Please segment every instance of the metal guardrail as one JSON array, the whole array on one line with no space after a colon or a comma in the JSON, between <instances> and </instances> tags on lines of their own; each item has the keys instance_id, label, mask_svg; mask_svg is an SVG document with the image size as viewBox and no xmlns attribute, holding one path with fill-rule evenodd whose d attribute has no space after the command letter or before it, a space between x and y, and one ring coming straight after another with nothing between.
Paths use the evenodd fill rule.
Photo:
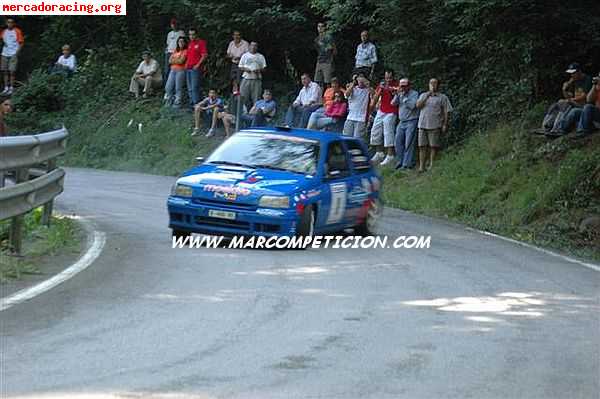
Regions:
<instances>
[{"instance_id":1,"label":"metal guardrail","mask_svg":"<svg viewBox=\"0 0 600 399\"><path fill-rule=\"evenodd\" d=\"M20 255L22 250L22 235L24 214L40 206L44 206L42 221L46 226L50 224L54 198L63 192L64 169L56 168L56 157L65 153L68 131L63 127L62 129L42 134L27 136L13 136L0 138L0 220L12 218L10 232L10 243L12 250L15 254ZM5 186L5 176L8 172L14 172L14 184ZM29 180L30 176L34 176L33 180Z\"/></svg>"}]
</instances>

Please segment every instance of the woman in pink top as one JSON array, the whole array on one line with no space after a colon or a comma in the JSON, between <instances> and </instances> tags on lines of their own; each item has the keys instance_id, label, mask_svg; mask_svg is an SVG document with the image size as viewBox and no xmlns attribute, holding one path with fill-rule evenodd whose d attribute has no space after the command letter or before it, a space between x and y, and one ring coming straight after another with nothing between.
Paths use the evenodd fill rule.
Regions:
<instances>
[{"instance_id":1,"label":"woman in pink top","mask_svg":"<svg viewBox=\"0 0 600 399\"><path fill-rule=\"evenodd\" d=\"M334 95L334 100L327 108L324 114L314 119L314 128L322 130L335 125L344 120L346 116L347 112L347 104L344 96L341 91L337 91Z\"/></svg>"}]
</instances>

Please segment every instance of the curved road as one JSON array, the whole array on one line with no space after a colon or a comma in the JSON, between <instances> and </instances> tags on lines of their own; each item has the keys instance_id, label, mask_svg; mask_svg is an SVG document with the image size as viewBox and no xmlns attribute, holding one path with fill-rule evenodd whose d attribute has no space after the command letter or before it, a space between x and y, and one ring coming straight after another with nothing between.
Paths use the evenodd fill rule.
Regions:
<instances>
[{"instance_id":1,"label":"curved road","mask_svg":"<svg viewBox=\"0 0 600 399\"><path fill-rule=\"evenodd\" d=\"M69 168L64 192L57 203L60 209L88 217L107 235L107 244L100 258L88 269L49 292L0 313L2 362L0 398L103 398L375 398L598 398L600 391L600 273L562 259L453 225L386 209L384 234L432 235L431 249L266 251L215 249L172 249L164 201L174 178Z\"/></svg>"}]
</instances>

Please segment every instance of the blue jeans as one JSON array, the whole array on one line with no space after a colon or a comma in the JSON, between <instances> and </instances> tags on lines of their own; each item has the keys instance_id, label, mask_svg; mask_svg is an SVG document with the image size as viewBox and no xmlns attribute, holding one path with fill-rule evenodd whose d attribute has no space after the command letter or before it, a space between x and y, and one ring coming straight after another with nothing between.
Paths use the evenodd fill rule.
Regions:
<instances>
[{"instance_id":1,"label":"blue jeans","mask_svg":"<svg viewBox=\"0 0 600 399\"><path fill-rule=\"evenodd\" d=\"M577 134L590 134L594 129L594 122L600 123L600 109L593 104L586 104L581 114L577 128Z\"/></svg>"},{"instance_id":2,"label":"blue jeans","mask_svg":"<svg viewBox=\"0 0 600 399\"><path fill-rule=\"evenodd\" d=\"M268 121L266 117L260 112L256 113L258 114L244 114L240 116L240 120L241 122L245 122L251 127L267 126L268 125Z\"/></svg>"},{"instance_id":3,"label":"blue jeans","mask_svg":"<svg viewBox=\"0 0 600 399\"><path fill-rule=\"evenodd\" d=\"M286 113L285 120L285 124L292 127L302 128L306 128L309 119L312 112L316 110L322 106L320 105L296 106L290 105Z\"/></svg>"},{"instance_id":4,"label":"blue jeans","mask_svg":"<svg viewBox=\"0 0 600 399\"><path fill-rule=\"evenodd\" d=\"M559 124L559 129L562 134L568 134L577 124L583 111L583 108L572 108L562 119Z\"/></svg>"},{"instance_id":5,"label":"blue jeans","mask_svg":"<svg viewBox=\"0 0 600 399\"><path fill-rule=\"evenodd\" d=\"M185 80L186 76L185 70L171 70L168 77L167 82L165 86L165 96L164 98L167 105L173 105L177 106L181 105L183 97L183 92L185 84ZM174 102L173 101L173 95L175 95Z\"/></svg>"},{"instance_id":6,"label":"blue jeans","mask_svg":"<svg viewBox=\"0 0 600 399\"><path fill-rule=\"evenodd\" d=\"M414 154L418 119L411 119L413 120L401 121L399 122L396 128L395 141L395 146L396 156L398 163L398 167L411 168L415 166Z\"/></svg>"},{"instance_id":7,"label":"blue jeans","mask_svg":"<svg viewBox=\"0 0 600 399\"><path fill-rule=\"evenodd\" d=\"M201 101L200 96L200 80L201 78L199 70L191 69L186 69L186 80L190 104L192 107Z\"/></svg>"}]
</instances>

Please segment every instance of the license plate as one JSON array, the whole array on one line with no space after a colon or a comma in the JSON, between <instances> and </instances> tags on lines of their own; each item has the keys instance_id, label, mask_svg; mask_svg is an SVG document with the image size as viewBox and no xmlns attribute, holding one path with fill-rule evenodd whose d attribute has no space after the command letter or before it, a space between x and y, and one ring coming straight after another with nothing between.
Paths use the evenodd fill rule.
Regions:
<instances>
[{"instance_id":1,"label":"license plate","mask_svg":"<svg viewBox=\"0 0 600 399\"><path fill-rule=\"evenodd\" d=\"M223 211L217 210L209 210L208 215L210 217L220 218L222 219L235 220L236 216L236 213L234 212Z\"/></svg>"}]
</instances>

